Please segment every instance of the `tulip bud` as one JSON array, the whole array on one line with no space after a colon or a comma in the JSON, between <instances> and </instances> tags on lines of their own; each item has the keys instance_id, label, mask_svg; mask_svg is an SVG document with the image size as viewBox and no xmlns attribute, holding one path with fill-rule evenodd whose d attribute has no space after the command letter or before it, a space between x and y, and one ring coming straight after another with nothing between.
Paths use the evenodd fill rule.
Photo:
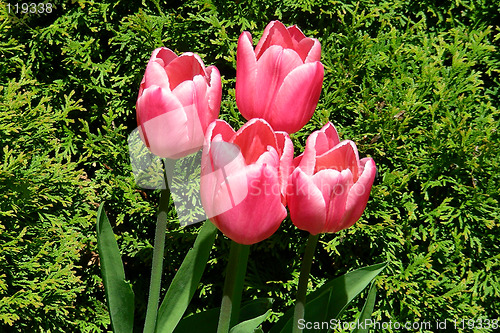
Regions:
<instances>
[{"instance_id":1,"label":"tulip bud","mask_svg":"<svg viewBox=\"0 0 500 333\"><path fill-rule=\"evenodd\" d=\"M318 102L321 91L324 72L323 66L320 62L321 46L317 39L305 37L297 26L285 27L280 21L272 21L265 29L262 37L254 50L252 44L252 38L249 32L243 32L239 38L237 50L236 99L237 105L242 115L248 120L252 118L263 118L276 130L291 133L299 131L311 118Z\"/></svg>"},{"instance_id":2,"label":"tulip bud","mask_svg":"<svg viewBox=\"0 0 500 333\"><path fill-rule=\"evenodd\" d=\"M211 122L218 117L221 100L221 80L219 72L216 67L212 66L205 67L200 57L192 53L185 53L179 56L169 49L163 47L154 50L142 80L136 105L137 119L140 137L153 154L166 158L177 159L188 155L200 149L203 145L204 133Z\"/></svg>"},{"instance_id":3,"label":"tulip bud","mask_svg":"<svg viewBox=\"0 0 500 333\"><path fill-rule=\"evenodd\" d=\"M285 191L293 156L293 145L287 133L283 132L275 132L267 122L261 119L252 119L236 132L225 122L221 120L214 121L207 129L202 157L201 195L202 203L209 218L226 236L238 243L247 245L257 243L271 236L278 228L281 222L287 215L285 207Z\"/></svg>"},{"instance_id":4,"label":"tulip bud","mask_svg":"<svg viewBox=\"0 0 500 333\"><path fill-rule=\"evenodd\" d=\"M351 226L360 218L366 206L376 173L376 166L372 158L359 159L356 145L351 141L347 140L340 142L337 132L332 124L328 123L319 131L313 133L308 137L305 150L303 154L294 159L295 169L290 176L287 197L291 220L297 228L308 231L313 234L338 232Z\"/></svg>"}]
</instances>

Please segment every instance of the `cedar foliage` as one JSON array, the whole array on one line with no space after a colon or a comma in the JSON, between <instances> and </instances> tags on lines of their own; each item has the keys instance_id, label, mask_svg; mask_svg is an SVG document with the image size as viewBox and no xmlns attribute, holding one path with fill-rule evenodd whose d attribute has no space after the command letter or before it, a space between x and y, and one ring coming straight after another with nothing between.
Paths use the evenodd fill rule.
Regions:
<instances>
[{"instance_id":1,"label":"cedar foliage","mask_svg":"<svg viewBox=\"0 0 500 333\"><path fill-rule=\"evenodd\" d=\"M224 78L221 117L237 128L245 121L238 113L234 99L236 41L242 30L251 31L255 44L269 20L278 19L287 25L296 24L308 35L320 39L325 73L322 95L314 117L303 130L292 136L297 154L303 149L307 135L330 119L344 139L356 141L361 156L373 156L379 171L364 215L354 227L335 235L322 235L313 267L311 289L354 268L389 260L390 264L376 282L379 292L374 317L382 321L491 320L500 318L499 192L500 172L499 108L500 34L498 7L493 0L443 2L398 0L326 1L232 1L208 0L127 2L116 0L53 0L53 13L27 14L8 12L7 1L0 1L0 330L8 332L106 332L109 324L96 253L94 222L98 204L104 200L124 257L127 277L135 284L138 332L142 324L150 265L158 192L136 188L128 159L127 136L136 126L134 112L139 83L152 50L163 45L177 52L191 51L200 54L206 64L216 64ZM252 247L244 298L275 296L271 323L293 302L305 234L295 229L287 219L273 237ZM220 234L207 270L189 312L219 306L228 245ZM195 236L197 226L179 228L174 210L169 215L164 281L170 281ZM353 320L363 304L355 303L342 320Z\"/></svg>"}]
</instances>

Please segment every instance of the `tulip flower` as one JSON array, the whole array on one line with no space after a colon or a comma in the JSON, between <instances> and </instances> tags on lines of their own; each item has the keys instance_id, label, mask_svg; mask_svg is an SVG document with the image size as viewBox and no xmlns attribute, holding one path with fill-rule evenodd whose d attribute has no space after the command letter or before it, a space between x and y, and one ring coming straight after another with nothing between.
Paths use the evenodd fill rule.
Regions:
<instances>
[{"instance_id":1,"label":"tulip flower","mask_svg":"<svg viewBox=\"0 0 500 333\"><path fill-rule=\"evenodd\" d=\"M336 129L332 124L328 123L320 130L313 133L308 137L303 154L294 159L295 169L290 176L287 192L288 205L292 222L300 229L308 231L313 235L337 232L353 225L361 216L367 203L376 172L376 166L372 158L359 159L356 145L351 141L347 140L340 142Z\"/></svg>"},{"instance_id":2,"label":"tulip flower","mask_svg":"<svg viewBox=\"0 0 500 333\"><path fill-rule=\"evenodd\" d=\"M214 121L207 129L202 157L201 186L200 188L202 203L209 218L219 230L232 240L240 244L248 245L256 243L269 237L277 230L281 222L287 215L285 207L285 193L288 177L290 173L293 156L293 145L287 133L283 132L275 132L265 120L259 119L252 119L236 132L225 121L219 120Z\"/></svg>"},{"instance_id":3,"label":"tulip flower","mask_svg":"<svg viewBox=\"0 0 500 333\"><path fill-rule=\"evenodd\" d=\"M140 85L139 95L136 105L138 127L140 137L153 154L166 158L177 159L188 155L200 149L203 145L204 133L211 122L218 117L221 100L221 81L220 74L216 67L212 66L205 67L200 57L192 53L185 53L179 56L169 49L164 47L154 50L146 68L145 74Z\"/></svg>"},{"instance_id":4,"label":"tulip flower","mask_svg":"<svg viewBox=\"0 0 500 333\"><path fill-rule=\"evenodd\" d=\"M306 37L296 25L287 28L280 21L272 21L265 29L262 36L254 51L250 32L245 31L240 35L237 48L236 95L237 106L243 116L248 120L252 118L263 118L276 130L291 133L297 132L311 119L317 104L321 91L324 72L323 65L319 62L321 53L321 46L317 39Z\"/></svg>"}]
</instances>

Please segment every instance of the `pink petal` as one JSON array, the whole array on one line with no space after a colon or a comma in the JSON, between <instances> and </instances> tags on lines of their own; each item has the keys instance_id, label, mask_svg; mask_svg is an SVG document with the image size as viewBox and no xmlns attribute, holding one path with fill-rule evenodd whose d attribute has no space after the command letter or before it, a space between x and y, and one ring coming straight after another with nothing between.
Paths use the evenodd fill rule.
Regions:
<instances>
[{"instance_id":1,"label":"pink petal","mask_svg":"<svg viewBox=\"0 0 500 333\"><path fill-rule=\"evenodd\" d=\"M202 158L201 195L202 203L209 218L220 214L234 207L244 200L248 193L242 190L246 189L238 182L248 183L243 177L234 177L235 174L245 169L246 165L243 157L237 146L231 143L223 142L221 134L217 134L211 144L211 149L207 152L205 149ZM222 197L218 200L223 200L224 204L215 205L214 200L216 193L223 192Z\"/></svg>"},{"instance_id":2,"label":"pink petal","mask_svg":"<svg viewBox=\"0 0 500 333\"><path fill-rule=\"evenodd\" d=\"M293 160L294 151L293 144L287 132L275 132L278 148L278 152L281 156L280 158L279 175L281 186L282 200L283 204L286 204L286 190L289 176L292 172L294 168L292 164Z\"/></svg>"},{"instance_id":3,"label":"pink petal","mask_svg":"<svg viewBox=\"0 0 500 333\"><path fill-rule=\"evenodd\" d=\"M196 106L200 123L205 130L207 127L216 117L213 116L213 112L209 109L209 105L207 96L209 87L205 77L201 75L197 75L193 77L193 82L195 89L195 95L193 100Z\"/></svg>"},{"instance_id":4,"label":"pink petal","mask_svg":"<svg viewBox=\"0 0 500 333\"><path fill-rule=\"evenodd\" d=\"M208 126L205 135L205 148L210 149L211 142L215 137L220 134L223 141L228 142L231 140L236 133L228 123L220 119L216 119Z\"/></svg>"},{"instance_id":5,"label":"pink petal","mask_svg":"<svg viewBox=\"0 0 500 333\"><path fill-rule=\"evenodd\" d=\"M255 162L255 164L260 165L266 165L271 167L275 169L276 170L278 170L280 163L278 154L276 150L276 149L271 146L267 146L267 151L265 152L261 155L259 157Z\"/></svg>"},{"instance_id":6,"label":"pink petal","mask_svg":"<svg viewBox=\"0 0 500 333\"><path fill-rule=\"evenodd\" d=\"M183 107L170 91L154 86L144 90L143 95L137 100L137 112L140 122L139 133L150 149L153 154L166 158L180 158L196 151L203 145L203 131L196 121L197 115L196 109L192 107Z\"/></svg>"},{"instance_id":7,"label":"pink petal","mask_svg":"<svg viewBox=\"0 0 500 333\"><path fill-rule=\"evenodd\" d=\"M316 63L306 64L300 66L296 68L287 75L279 89L272 107L272 119L269 124L276 130L285 131L289 133L293 133L299 130L309 121L313 114L317 105L321 91L323 76L323 65L317 61Z\"/></svg>"},{"instance_id":8,"label":"pink petal","mask_svg":"<svg viewBox=\"0 0 500 333\"><path fill-rule=\"evenodd\" d=\"M340 141L338 133L334 125L330 122L328 122L328 123L324 125L320 131L324 133L328 141L328 150L332 148L336 145L340 143Z\"/></svg>"},{"instance_id":9,"label":"pink petal","mask_svg":"<svg viewBox=\"0 0 500 333\"><path fill-rule=\"evenodd\" d=\"M147 66L145 72L144 77L141 84L141 88L144 89L148 88L154 85L170 90L169 78L168 77L163 66L157 62L151 60Z\"/></svg>"},{"instance_id":10,"label":"pink petal","mask_svg":"<svg viewBox=\"0 0 500 333\"><path fill-rule=\"evenodd\" d=\"M326 208L324 199L321 192L314 183L312 178L304 173L300 168L296 168L289 178L289 185L287 189L287 200L291 219L294 225L301 230L305 230L314 235L321 233L324 228L326 221Z\"/></svg>"},{"instance_id":11,"label":"pink petal","mask_svg":"<svg viewBox=\"0 0 500 333\"><path fill-rule=\"evenodd\" d=\"M254 107L254 111L258 116L267 120L272 125L275 130L279 130L288 131L284 128L276 127L273 123L279 124L279 118L277 122L273 120L276 117L280 118L285 116L281 114L276 115L272 113L275 105L278 92L284 83L285 78L296 68L302 65L302 61L297 53L290 49L284 49L280 46L274 45L267 49L257 63L257 74L256 81L260 88L259 94L255 96ZM294 104L295 102L293 97L289 104ZM292 98L288 94L285 98ZM297 84L305 84L302 82L297 82ZM308 81L312 78L308 76Z\"/></svg>"},{"instance_id":12,"label":"pink petal","mask_svg":"<svg viewBox=\"0 0 500 333\"><path fill-rule=\"evenodd\" d=\"M342 229L348 228L358 221L365 209L376 173L376 166L374 160L371 158L363 158L360 162L361 167L363 170L358 180L352 187L349 192L346 203L346 208L343 220L341 226Z\"/></svg>"},{"instance_id":13,"label":"pink petal","mask_svg":"<svg viewBox=\"0 0 500 333\"><path fill-rule=\"evenodd\" d=\"M211 120L206 122L202 121L206 128L210 122L217 118L219 114L221 102L222 86L220 74L218 69L214 66L209 66L206 68L206 72L209 79L209 84L206 97L208 101L208 107L210 112L210 116L209 116Z\"/></svg>"},{"instance_id":14,"label":"pink petal","mask_svg":"<svg viewBox=\"0 0 500 333\"><path fill-rule=\"evenodd\" d=\"M329 151L320 156L316 157L316 167L315 165L316 172L320 170L327 169L334 169L340 171L347 169L351 170L354 178L354 182L357 182L358 178L359 158L357 149L355 143L349 140L346 140L341 142Z\"/></svg>"},{"instance_id":15,"label":"pink petal","mask_svg":"<svg viewBox=\"0 0 500 333\"><path fill-rule=\"evenodd\" d=\"M298 45L301 50L309 50L307 54L307 56L304 61L306 63L310 63L318 61L320 61L321 57L321 45L319 41L317 39L313 38L308 38L313 42L310 46L310 42L306 42L302 41L301 44L303 43L307 46Z\"/></svg>"},{"instance_id":16,"label":"pink petal","mask_svg":"<svg viewBox=\"0 0 500 333\"><path fill-rule=\"evenodd\" d=\"M257 62L252 44L251 34L245 31L239 37L237 49L236 90L235 90L237 106L243 116L248 120L257 117L254 110L255 90L257 71Z\"/></svg>"},{"instance_id":17,"label":"pink petal","mask_svg":"<svg viewBox=\"0 0 500 333\"><path fill-rule=\"evenodd\" d=\"M295 49L296 51L300 56L303 62L306 63L306 60L310 52L314 45L314 40L310 38L304 38L301 42L296 45ZM319 59L315 61L319 61L321 59Z\"/></svg>"},{"instance_id":18,"label":"pink petal","mask_svg":"<svg viewBox=\"0 0 500 333\"><path fill-rule=\"evenodd\" d=\"M172 92L183 106L192 106L196 104L194 98L197 94L195 85L193 81L192 80L188 80L182 82L173 89Z\"/></svg>"},{"instance_id":19,"label":"pink petal","mask_svg":"<svg viewBox=\"0 0 500 333\"><path fill-rule=\"evenodd\" d=\"M178 85L184 81L188 80L192 80L195 75L201 75L205 76L206 74L203 64L201 60L197 55L190 53L185 53L180 56L169 63L165 68L165 70L169 78L170 82L170 86L172 90Z\"/></svg>"},{"instance_id":20,"label":"pink petal","mask_svg":"<svg viewBox=\"0 0 500 333\"><path fill-rule=\"evenodd\" d=\"M293 42L287 29L281 22L277 21L271 21L266 27L261 38L256 46L255 51L256 58L260 60L260 58L267 49L274 45L280 46L283 48L293 49Z\"/></svg>"},{"instance_id":21,"label":"pink petal","mask_svg":"<svg viewBox=\"0 0 500 333\"><path fill-rule=\"evenodd\" d=\"M249 165L253 163L264 153L268 150L268 145L277 149L277 144L275 135L273 130L267 122L262 119L253 118L240 128L231 142L239 146L245 159L247 164Z\"/></svg>"},{"instance_id":22,"label":"pink petal","mask_svg":"<svg viewBox=\"0 0 500 333\"><path fill-rule=\"evenodd\" d=\"M219 141L230 143L228 142L234 137L235 133L231 126L226 122L219 119L215 119L207 128L205 135L203 150L202 154L201 169L201 174L202 176L210 173L217 168L213 163L211 156L212 142L217 136L221 136L220 137Z\"/></svg>"},{"instance_id":23,"label":"pink petal","mask_svg":"<svg viewBox=\"0 0 500 333\"><path fill-rule=\"evenodd\" d=\"M242 192L249 191L245 199L233 208L226 211L212 218L212 222L228 237L237 243L250 245L261 241L271 236L278 228L282 220L286 217L287 213L285 208L281 203L279 188L278 177L276 170L265 165L252 165L233 175L228 175L232 179L240 179L234 183L240 187L235 192ZM227 196L224 192L225 188L221 186L221 190L215 195L214 202L217 210L221 210L220 205L227 205ZM277 186L278 190L273 190Z\"/></svg>"},{"instance_id":24,"label":"pink petal","mask_svg":"<svg viewBox=\"0 0 500 333\"><path fill-rule=\"evenodd\" d=\"M352 173L348 170L344 170L341 172L329 169L320 171L312 177L315 184L321 192L326 203L326 222L322 231L320 232L336 232L340 230L341 225L345 210L346 201L349 191L352 186Z\"/></svg>"},{"instance_id":25,"label":"pink petal","mask_svg":"<svg viewBox=\"0 0 500 333\"><path fill-rule=\"evenodd\" d=\"M308 63L318 61L320 61L321 53L321 46L318 40L314 38L310 38L306 37L300 29L294 25L288 28L287 28L289 32L293 42L293 48L297 51L304 63Z\"/></svg>"},{"instance_id":26,"label":"pink petal","mask_svg":"<svg viewBox=\"0 0 500 333\"><path fill-rule=\"evenodd\" d=\"M172 61L178 57L173 51L169 49L164 47L162 47L155 49L152 53L152 55L150 61L157 61L163 68L167 65Z\"/></svg>"},{"instance_id":27,"label":"pink petal","mask_svg":"<svg viewBox=\"0 0 500 333\"><path fill-rule=\"evenodd\" d=\"M300 42L301 41L306 38L306 37L300 29L295 25L288 27L287 30L292 40L295 51L296 49L297 51L297 47Z\"/></svg>"},{"instance_id":28,"label":"pink petal","mask_svg":"<svg viewBox=\"0 0 500 333\"><path fill-rule=\"evenodd\" d=\"M137 108L138 122L139 127L143 123L144 123L163 114L172 110L181 109L182 105L179 101L170 91L157 86L151 86L143 91L142 96L138 98L136 108Z\"/></svg>"}]
</instances>

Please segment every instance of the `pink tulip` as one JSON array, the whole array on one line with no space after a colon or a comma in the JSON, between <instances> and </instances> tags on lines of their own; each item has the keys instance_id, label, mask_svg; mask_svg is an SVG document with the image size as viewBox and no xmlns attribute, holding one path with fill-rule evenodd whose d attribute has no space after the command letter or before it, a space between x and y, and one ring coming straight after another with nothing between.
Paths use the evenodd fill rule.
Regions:
<instances>
[{"instance_id":1,"label":"pink tulip","mask_svg":"<svg viewBox=\"0 0 500 333\"><path fill-rule=\"evenodd\" d=\"M254 50L250 33L245 31L240 35L237 50L236 97L237 105L242 115L248 120L252 118L263 118L276 130L292 133L297 132L311 119L317 104L321 91L324 72L323 65L319 62L321 53L321 46L317 39L305 37L298 27L294 26L286 28L280 21L272 21L265 29L262 37Z\"/></svg>"},{"instance_id":2,"label":"pink tulip","mask_svg":"<svg viewBox=\"0 0 500 333\"><path fill-rule=\"evenodd\" d=\"M221 80L219 72L216 67L212 66L205 67L200 57L192 53L185 53L179 56L169 49L163 47L154 50L148 64L140 86L139 95L136 105L139 134L152 153L161 157L177 159L188 155L200 149L203 145L204 133L210 123L218 117L221 100Z\"/></svg>"},{"instance_id":3,"label":"pink tulip","mask_svg":"<svg viewBox=\"0 0 500 333\"><path fill-rule=\"evenodd\" d=\"M372 158L359 159L356 145L351 141L347 140L340 142L336 129L332 124L328 123L320 130L313 133L308 137L305 150L303 154L294 159L295 169L288 180L290 184L287 193L288 205L292 222L300 229L308 231L313 234L338 232L351 226L361 217L367 203L376 172L376 166Z\"/></svg>"},{"instance_id":4,"label":"pink tulip","mask_svg":"<svg viewBox=\"0 0 500 333\"><path fill-rule=\"evenodd\" d=\"M237 243L249 245L259 242L271 236L278 228L281 222L287 215L285 207L285 193L288 177L290 173L293 156L293 145L287 133L283 132L275 132L264 119L252 119L236 132L225 121L219 120L214 121L207 129L202 157L201 195L202 203L208 216L221 232Z\"/></svg>"}]
</instances>

